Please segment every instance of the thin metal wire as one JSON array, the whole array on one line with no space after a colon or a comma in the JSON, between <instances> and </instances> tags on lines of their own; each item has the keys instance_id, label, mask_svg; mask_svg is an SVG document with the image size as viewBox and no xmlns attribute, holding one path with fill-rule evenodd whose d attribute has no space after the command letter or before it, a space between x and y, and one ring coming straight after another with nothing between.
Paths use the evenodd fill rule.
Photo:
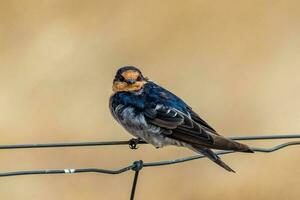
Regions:
<instances>
[{"instance_id":1,"label":"thin metal wire","mask_svg":"<svg viewBox=\"0 0 300 200\"><path fill-rule=\"evenodd\" d=\"M271 140L276 139L291 139L300 138L300 134L280 134L276 135L267 135L251 136L237 136L229 137L230 139L235 140L266 140L273 139Z\"/></svg>"},{"instance_id":2,"label":"thin metal wire","mask_svg":"<svg viewBox=\"0 0 300 200\"><path fill-rule=\"evenodd\" d=\"M136 187L139 174L139 171L135 171L135 172L132 188L130 198L130 200L134 200Z\"/></svg>"},{"instance_id":3,"label":"thin metal wire","mask_svg":"<svg viewBox=\"0 0 300 200\"><path fill-rule=\"evenodd\" d=\"M121 145L129 145L129 141L106 141L104 142L79 142L61 143L53 143L35 144L25 144L7 145L0 145L0 149L15 149L34 148L50 148L69 147L75 147L94 146L102 146ZM146 142L141 142L141 144L145 143Z\"/></svg>"},{"instance_id":4,"label":"thin metal wire","mask_svg":"<svg viewBox=\"0 0 300 200\"><path fill-rule=\"evenodd\" d=\"M95 173L114 174L118 174L123 173L130 170L135 170L136 165L135 163L139 161L135 161L133 164L116 170L112 170L96 168L92 168L70 169L59 169L37 170L20 171L10 172L4 172L0 173L0 177L12 176L25 175L49 174L65 174L86 173ZM154 167L174 164L181 163L193 160L204 158L206 156L200 155L194 155L196 156L192 156L180 158L172 160L168 160L155 162L147 162L142 164L142 167ZM294 141L292 142L288 142L280 144L270 148L252 148L253 151L257 152L268 153L276 151L284 148L289 146L300 145L300 141ZM221 155L233 153L237 153L233 151L216 151L216 155Z\"/></svg>"},{"instance_id":5,"label":"thin metal wire","mask_svg":"<svg viewBox=\"0 0 300 200\"><path fill-rule=\"evenodd\" d=\"M141 160L137 161L136 160L133 164L132 170L135 171L134 179L133 182L131 191L130 200L134 200L135 193L137 184L137 182L140 170L143 168L143 161Z\"/></svg>"},{"instance_id":6,"label":"thin metal wire","mask_svg":"<svg viewBox=\"0 0 300 200\"><path fill-rule=\"evenodd\" d=\"M27 175L32 175L51 174L66 174L85 173L92 173L90 172L97 173L110 174L114 175L115 174L119 174L128 171L132 169L133 165L132 165L119 169L115 170L111 170L96 168L90 168L72 169L57 169L39 170L32 170L24 171L6 172L0 173L0 177L12 176Z\"/></svg>"},{"instance_id":7,"label":"thin metal wire","mask_svg":"<svg viewBox=\"0 0 300 200\"><path fill-rule=\"evenodd\" d=\"M168 160L155 162L142 163L144 162L142 160L136 161L131 165L115 170L95 168L68 169L59 169L37 170L18 171L8 172L4 172L0 173L0 177L4 177L26 175L56 174L64 174L87 173L93 173L114 174L118 174L126 172L130 170L135 171L134 178L131 191L130 200L134 200L135 193L139 174L140 170L144 167L154 167L181 163L198 159L204 158L204 155L196 155L194 156L185 157L172 160ZM72 147L95 146L122 145L130 145L132 141L109 141L105 142L90 142L68 143L59 143L37 144L30 144L8 145L0 145L0 149L11 149L34 148L43 148L66 147ZM278 139L285 139L300 138L300 133L295 135L273 135L251 136L240 136L230 137L231 139L236 140L255 140ZM290 146L296 145L300 145L300 141L293 141L280 144L270 148L252 148L253 151L258 152L268 153L276 151L284 148ZM216 151L216 155L222 155L226 154L237 153L233 151ZM145 144L147 143L139 140L138 144Z\"/></svg>"},{"instance_id":8,"label":"thin metal wire","mask_svg":"<svg viewBox=\"0 0 300 200\"><path fill-rule=\"evenodd\" d=\"M205 158L205 156L201 155L194 155L196 156L192 156L180 158L172 160L160 161L158 162L144 163L144 167L153 167L167 165L175 164L185 162L203 158ZM299 145L300 145L300 141L295 141L291 142L288 142L280 144L270 148L250 148L254 151L257 152L266 153L270 153L284 148L288 146ZM221 155L233 153L237 153L239 152L229 151L217 151L216 153L217 155Z\"/></svg>"},{"instance_id":9,"label":"thin metal wire","mask_svg":"<svg viewBox=\"0 0 300 200\"><path fill-rule=\"evenodd\" d=\"M3 149L14 149L35 148L49 148L70 147L74 147L95 146L101 146L122 145L128 145L130 144L130 140L128 141L114 141L94 142L79 142L61 143L57 143L27 144L22 144L4 145L0 145L0 150ZM291 139L300 138L300 134L291 134L287 135L271 135L251 136L239 136L227 137L233 140L259 140L280 139ZM139 141L138 144L147 144L147 143L143 141Z\"/></svg>"}]
</instances>

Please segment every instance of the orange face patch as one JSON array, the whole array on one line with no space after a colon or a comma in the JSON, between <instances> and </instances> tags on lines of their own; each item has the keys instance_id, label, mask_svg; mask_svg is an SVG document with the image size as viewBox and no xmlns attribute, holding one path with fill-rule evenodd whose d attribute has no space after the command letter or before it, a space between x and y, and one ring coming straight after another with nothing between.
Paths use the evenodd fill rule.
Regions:
<instances>
[{"instance_id":1,"label":"orange face patch","mask_svg":"<svg viewBox=\"0 0 300 200\"><path fill-rule=\"evenodd\" d=\"M132 79L135 80L137 80L137 79L140 75L141 74L137 71L129 70L126 71L121 74L126 80Z\"/></svg>"},{"instance_id":2,"label":"orange face patch","mask_svg":"<svg viewBox=\"0 0 300 200\"><path fill-rule=\"evenodd\" d=\"M123 82L117 81L113 83L113 91L116 92L132 91L136 91L141 89L144 85L145 83L146 85L146 81L137 81L136 83L132 84L128 84L125 82Z\"/></svg>"}]
</instances>

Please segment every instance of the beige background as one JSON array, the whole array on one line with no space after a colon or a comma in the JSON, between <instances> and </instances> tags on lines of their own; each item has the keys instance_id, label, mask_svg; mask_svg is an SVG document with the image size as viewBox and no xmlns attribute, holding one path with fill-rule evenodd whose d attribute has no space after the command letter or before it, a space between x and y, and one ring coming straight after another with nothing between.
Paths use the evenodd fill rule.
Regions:
<instances>
[{"instance_id":1,"label":"beige background","mask_svg":"<svg viewBox=\"0 0 300 200\"><path fill-rule=\"evenodd\" d=\"M223 135L245 135L295 133L300 131L299 57L300 43L300 2L295 0L251 1L201 1L197 0L177 1L142 1L54 0L48 1L18 0L0 0L0 128L1 144L83 141L124 140L131 138L110 116L108 104L113 76L118 67L125 65L135 65L140 67L144 74L177 94L184 99ZM221 199L300 199L299 147L292 147L272 154L241 154L229 155L222 157L238 174L231 174L205 159L177 165L142 170L136 195L137 199L172 199L176 200ZM117 168L131 163L135 160L154 161L174 158L195 154L188 150L169 147L159 150L147 145L134 152L126 147L100 147L32 150L0 150L0 171L58 168L79 168L84 167ZM132 171L124 174L114 176L98 174L58 175L44 175L0 178L0 199L16 200L27 199L39 200L128 199L132 180ZM255 146L270 146L281 141L248 143Z\"/></svg>"}]
</instances>

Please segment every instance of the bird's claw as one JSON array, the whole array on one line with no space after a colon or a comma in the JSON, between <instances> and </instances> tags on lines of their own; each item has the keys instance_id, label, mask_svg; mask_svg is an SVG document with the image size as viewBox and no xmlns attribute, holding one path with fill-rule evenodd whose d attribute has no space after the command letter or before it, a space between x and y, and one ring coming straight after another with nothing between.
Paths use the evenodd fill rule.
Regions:
<instances>
[{"instance_id":1,"label":"bird's claw","mask_svg":"<svg viewBox=\"0 0 300 200\"><path fill-rule=\"evenodd\" d=\"M140 139L136 138L131 138L133 139L129 140L129 148L134 150L139 148L137 147L139 146L137 146L140 141Z\"/></svg>"}]
</instances>

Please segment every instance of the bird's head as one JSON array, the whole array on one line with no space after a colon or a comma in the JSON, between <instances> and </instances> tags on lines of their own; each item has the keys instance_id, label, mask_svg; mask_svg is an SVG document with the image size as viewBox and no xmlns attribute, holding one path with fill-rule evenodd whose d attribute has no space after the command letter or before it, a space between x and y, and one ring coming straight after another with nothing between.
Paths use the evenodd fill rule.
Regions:
<instances>
[{"instance_id":1,"label":"bird's head","mask_svg":"<svg viewBox=\"0 0 300 200\"><path fill-rule=\"evenodd\" d=\"M113 83L113 91L116 92L128 92L133 91L131 92L137 91L143 88L144 84L146 84L148 79L144 77L139 69L135 67L131 66L126 66L119 69L116 74Z\"/></svg>"}]
</instances>

